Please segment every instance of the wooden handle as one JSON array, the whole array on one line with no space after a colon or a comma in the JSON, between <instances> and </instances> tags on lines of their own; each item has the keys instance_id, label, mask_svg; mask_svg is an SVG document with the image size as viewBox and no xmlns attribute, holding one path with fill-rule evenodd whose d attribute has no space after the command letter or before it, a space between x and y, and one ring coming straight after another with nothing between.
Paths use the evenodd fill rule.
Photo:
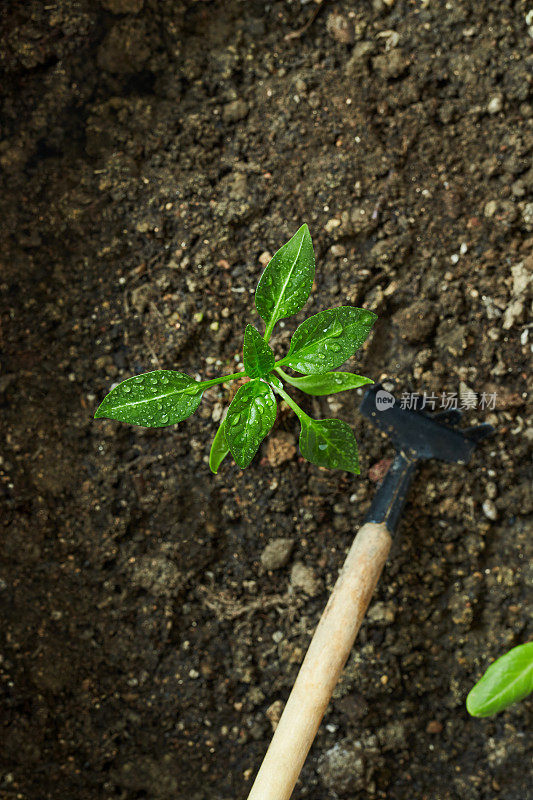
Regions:
<instances>
[{"instance_id":1,"label":"wooden handle","mask_svg":"<svg viewBox=\"0 0 533 800\"><path fill-rule=\"evenodd\" d=\"M357 534L313 637L278 725L247 800L289 800L298 777L333 692L350 652L390 549L391 537L384 524L366 523Z\"/></svg>"}]
</instances>

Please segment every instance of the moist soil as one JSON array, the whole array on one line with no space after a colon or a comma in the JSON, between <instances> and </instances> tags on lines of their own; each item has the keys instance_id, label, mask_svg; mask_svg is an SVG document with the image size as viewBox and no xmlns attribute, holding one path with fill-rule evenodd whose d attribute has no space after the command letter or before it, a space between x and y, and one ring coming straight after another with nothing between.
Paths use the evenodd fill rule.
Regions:
<instances>
[{"instance_id":1,"label":"moist soil","mask_svg":"<svg viewBox=\"0 0 533 800\"><path fill-rule=\"evenodd\" d=\"M175 427L150 430L92 418L96 406L115 382L143 371L169 367L203 378L234 371L240 364L244 323L258 324L252 294L267 258L307 221L317 256L316 284L304 315L342 303L363 306L379 314L374 332L348 367L402 392L458 393L467 424L491 422L496 433L479 447L468 466L427 463L419 471L383 578L293 796L313 800L384 798L391 800L525 800L530 790L527 701L487 721L468 718L464 697L491 660L527 638L531 508L527 379L531 355L527 321L533 248L532 22L526 2L273 2L179 2L168 0L60 0L53 4L7 0L2 4L1 218L1 462L2 738L0 796L7 799L231 800L245 798L342 561L393 452L390 443L358 413L360 394L298 399L310 415L340 417L354 427L361 453L361 476L322 470L298 457L296 418L281 406L272 437L245 472L227 459L216 477L209 473L207 453L232 387L211 388L195 416ZM281 355L304 311L276 328L273 347Z\"/></svg>"}]
</instances>

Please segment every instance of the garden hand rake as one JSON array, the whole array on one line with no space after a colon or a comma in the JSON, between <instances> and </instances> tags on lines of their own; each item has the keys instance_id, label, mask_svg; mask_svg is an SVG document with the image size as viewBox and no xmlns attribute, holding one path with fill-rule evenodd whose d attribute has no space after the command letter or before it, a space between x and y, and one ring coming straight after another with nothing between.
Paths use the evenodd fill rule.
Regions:
<instances>
[{"instance_id":1,"label":"garden hand rake","mask_svg":"<svg viewBox=\"0 0 533 800\"><path fill-rule=\"evenodd\" d=\"M466 464L477 444L494 430L485 424L459 430L460 410L450 410L429 417L416 406L412 409L401 408L393 396L377 385L367 391L361 405L361 412L389 436L396 449L396 457L377 492L364 524L357 534L316 630L264 759L247 800L289 800L330 699L350 652L391 547L392 537L398 524L408 490L419 461L435 459L451 463Z\"/></svg>"}]
</instances>

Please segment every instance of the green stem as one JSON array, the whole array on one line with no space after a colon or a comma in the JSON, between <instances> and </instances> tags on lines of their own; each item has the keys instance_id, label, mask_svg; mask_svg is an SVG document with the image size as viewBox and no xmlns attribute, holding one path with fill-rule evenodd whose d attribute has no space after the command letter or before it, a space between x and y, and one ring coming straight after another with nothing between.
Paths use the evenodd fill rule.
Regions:
<instances>
[{"instance_id":1,"label":"green stem","mask_svg":"<svg viewBox=\"0 0 533 800\"><path fill-rule=\"evenodd\" d=\"M276 384L271 384L272 388L280 395L294 412L302 423L306 419L311 419L282 388L275 385Z\"/></svg>"},{"instance_id":2,"label":"green stem","mask_svg":"<svg viewBox=\"0 0 533 800\"><path fill-rule=\"evenodd\" d=\"M202 381L197 382L195 389L196 390L201 387L206 389L214 385L237 379L243 377L247 374L244 372L239 372L228 375L224 375L210 380Z\"/></svg>"},{"instance_id":3,"label":"green stem","mask_svg":"<svg viewBox=\"0 0 533 800\"><path fill-rule=\"evenodd\" d=\"M280 361L275 363L275 369L282 378L290 384L293 385L291 376L290 376L282 370L279 366L283 361L284 360L280 360Z\"/></svg>"},{"instance_id":4,"label":"green stem","mask_svg":"<svg viewBox=\"0 0 533 800\"><path fill-rule=\"evenodd\" d=\"M275 322L275 318L273 322L272 319L267 326L264 335L264 341L268 342L270 339L272 332L274 326L276 321Z\"/></svg>"}]
</instances>

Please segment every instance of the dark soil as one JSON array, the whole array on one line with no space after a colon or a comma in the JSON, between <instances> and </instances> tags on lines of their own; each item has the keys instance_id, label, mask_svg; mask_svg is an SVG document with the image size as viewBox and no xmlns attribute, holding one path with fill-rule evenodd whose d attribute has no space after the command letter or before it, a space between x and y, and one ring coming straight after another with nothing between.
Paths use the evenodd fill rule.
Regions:
<instances>
[{"instance_id":1,"label":"dark soil","mask_svg":"<svg viewBox=\"0 0 533 800\"><path fill-rule=\"evenodd\" d=\"M384 1L325 3L301 38L285 39L315 14L315 4L152 0L59 0L50 4L4 0L1 10L1 378L2 611L3 617L0 798L244 800L271 736L271 722L287 694L348 546L362 521L392 447L357 413L357 394L301 400L310 413L340 417L353 425L361 449L361 477L314 468L293 453L298 421L283 411L273 432L290 457L278 467L265 446L246 473L228 461L214 478L206 465L209 445L229 388L211 389L195 416L176 427L148 431L91 417L114 381L161 366L205 377L232 371L239 362L245 321L255 322L253 295L265 251L272 253L307 221L317 253L317 286L305 313L344 303L363 305L380 314L372 336L350 367L404 391L497 393L497 408L467 410L466 422L489 421L498 429L466 467L429 463L422 468L369 615L295 791L295 799L525 800L530 790L527 701L488 721L469 719L464 706L468 690L494 657L527 639L531 508L528 444L532 438L526 382L530 365L527 313L533 250L532 39L524 0L430 2ZM269 540L281 537L295 540L288 564L269 572L259 560ZM275 346L282 352L300 315L276 331Z\"/></svg>"}]
</instances>

